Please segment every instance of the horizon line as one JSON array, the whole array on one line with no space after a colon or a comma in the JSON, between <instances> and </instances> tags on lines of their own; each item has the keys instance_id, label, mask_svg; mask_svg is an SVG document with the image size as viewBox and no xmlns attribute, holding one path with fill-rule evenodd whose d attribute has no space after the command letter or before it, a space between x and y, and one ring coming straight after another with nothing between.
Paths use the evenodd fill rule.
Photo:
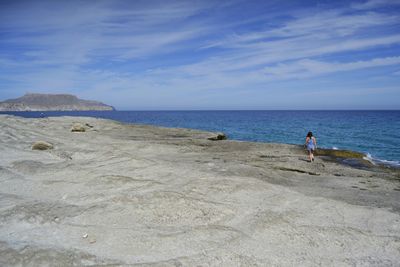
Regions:
<instances>
[{"instance_id":1,"label":"horizon line","mask_svg":"<svg viewBox=\"0 0 400 267\"><path fill-rule=\"evenodd\" d=\"M15 113L26 112L94 112L92 111L99 112L113 112L117 111L128 112L156 112L169 111L173 112L178 111L186 111L190 112L195 111L214 111L212 112L219 111L400 111L400 109L136 109L138 110L132 109L117 109L113 110L48 110L24 111L0 111L0 113L11 113L17 112Z\"/></svg>"}]
</instances>

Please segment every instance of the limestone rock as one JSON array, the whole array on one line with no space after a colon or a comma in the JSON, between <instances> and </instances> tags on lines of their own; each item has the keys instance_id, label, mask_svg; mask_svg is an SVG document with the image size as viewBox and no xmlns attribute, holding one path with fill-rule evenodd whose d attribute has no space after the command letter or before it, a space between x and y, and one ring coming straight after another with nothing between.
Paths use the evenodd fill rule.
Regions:
<instances>
[{"instance_id":1,"label":"limestone rock","mask_svg":"<svg viewBox=\"0 0 400 267\"><path fill-rule=\"evenodd\" d=\"M86 129L83 125L79 124L74 124L71 129L72 132L85 132L86 130Z\"/></svg>"},{"instance_id":2,"label":"limestone rock","mask_svg":"<svg viewBox=\"0 0 400 267\"><path fill-rule=\"evenodd\" d=\"M226 140L227 138L225 134L220 132L219 132L217 133L216 133L212 136L207 139L210 140L215 141L222 140Z\"/></svg>"},{"instance_id":3,"label":"limestone rock","mask_svg":"<svg viewBox=\"0 0 400 267\"><path fill-rule=\"evenodd\" d=\"M192 266L268 266L272 265L289 266L339 266L344 265L399 266L400 252L400 195L399 170L375 167L358 169L320 156L313 165L306 161L307 155L300 145L228 141L211 141L206 139L219 134L189 129L178 129L126 124L98 118L52 117L45 119L30 119L0 114L0 234L0 266L133 266L137 264L159 266L173 265ZM40 151L29 150L29 145L40 140L52 142L54 150ZM85 127L88 133L70 133L71 126L78 123ZM95 126L91 130L85 123ZM68 160L68 155L73 155L73 160Z\"/></svg>"},{"instance_id":4,"label":"limestone rock","mask_svg":"<svg viewBox=\"0 0 400 267\"><path fill-rule=\"evenodd\" d=\"M39 141L35 142L32 146L32 150L45 150L52 149L53 147L53 145L47 142L43 141Z\"/></svg>"}]
</instances>

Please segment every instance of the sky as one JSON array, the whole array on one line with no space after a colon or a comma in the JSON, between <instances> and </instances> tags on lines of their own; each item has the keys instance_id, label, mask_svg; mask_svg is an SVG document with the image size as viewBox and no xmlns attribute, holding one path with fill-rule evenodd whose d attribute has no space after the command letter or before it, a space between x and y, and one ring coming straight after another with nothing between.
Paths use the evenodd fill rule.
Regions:
<instances>
[{"instance_id":1,"label":"sky","mask_svg":"<svg viewBox=\"0 0 400 267\"><path fill-rule=\"evenodd\" d=\"M84 99L97 100L114 106L119 110L209 110L340 109L400 109L400 0L324 1L252 1L248 0L190 1L139 1L36 1L0 0L0 101L21 96L26 93L70 93Z\"/></svg>"}]
</instances>

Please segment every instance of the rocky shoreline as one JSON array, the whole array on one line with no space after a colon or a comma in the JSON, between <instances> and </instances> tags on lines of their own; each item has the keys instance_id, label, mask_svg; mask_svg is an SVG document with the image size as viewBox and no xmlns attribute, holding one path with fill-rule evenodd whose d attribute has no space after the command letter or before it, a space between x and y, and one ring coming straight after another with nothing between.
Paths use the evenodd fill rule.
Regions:
<instances>
[{"instance_id":1,"label":"rocky shoreline","mask_svg":"<svg viewBox=\"0 0 400 267\"><path fill-rule=\"evenodd\" d=\"M348 155L332 155L332 151L322 150L314 163L308 163L302 146L243 142L222 139L221 134L187 129L178 129L126 124L102 119L79 117L63 117L28 119L0 114L0 265L5 266L94 266L194 266L292 266L297 265L322 266L397 266L400 262L400 170L369 165L357 156L352 157L363 166L356 168L343 164L342 159L353 159Z\"/></svg>"}]
</instances>

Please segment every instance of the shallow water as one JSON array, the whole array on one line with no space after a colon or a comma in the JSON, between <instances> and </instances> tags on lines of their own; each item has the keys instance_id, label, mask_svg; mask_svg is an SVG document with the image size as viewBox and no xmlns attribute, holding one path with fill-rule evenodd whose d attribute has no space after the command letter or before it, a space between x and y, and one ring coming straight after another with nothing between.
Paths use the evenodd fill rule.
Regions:
<instances>
[{"instance_id":1,"label":"shallow water","mask_svg":"<svg viewBox=\"0 0 400 267\"><path fill-rule=\"evenodd\" d=\"M227 134L229 139L250 141L298 144L303 144L305 136L308 131L312 131L317 139L319 147L345 149L362 152L376 161L391 165L400 166L400 111L81 111L79 112L0 112L26 117L61 116L86 116L106 118L129 123L136 123L172 127L178 127L198 129L212 131L221 131Z\"/></svg>"}]
</instances>

